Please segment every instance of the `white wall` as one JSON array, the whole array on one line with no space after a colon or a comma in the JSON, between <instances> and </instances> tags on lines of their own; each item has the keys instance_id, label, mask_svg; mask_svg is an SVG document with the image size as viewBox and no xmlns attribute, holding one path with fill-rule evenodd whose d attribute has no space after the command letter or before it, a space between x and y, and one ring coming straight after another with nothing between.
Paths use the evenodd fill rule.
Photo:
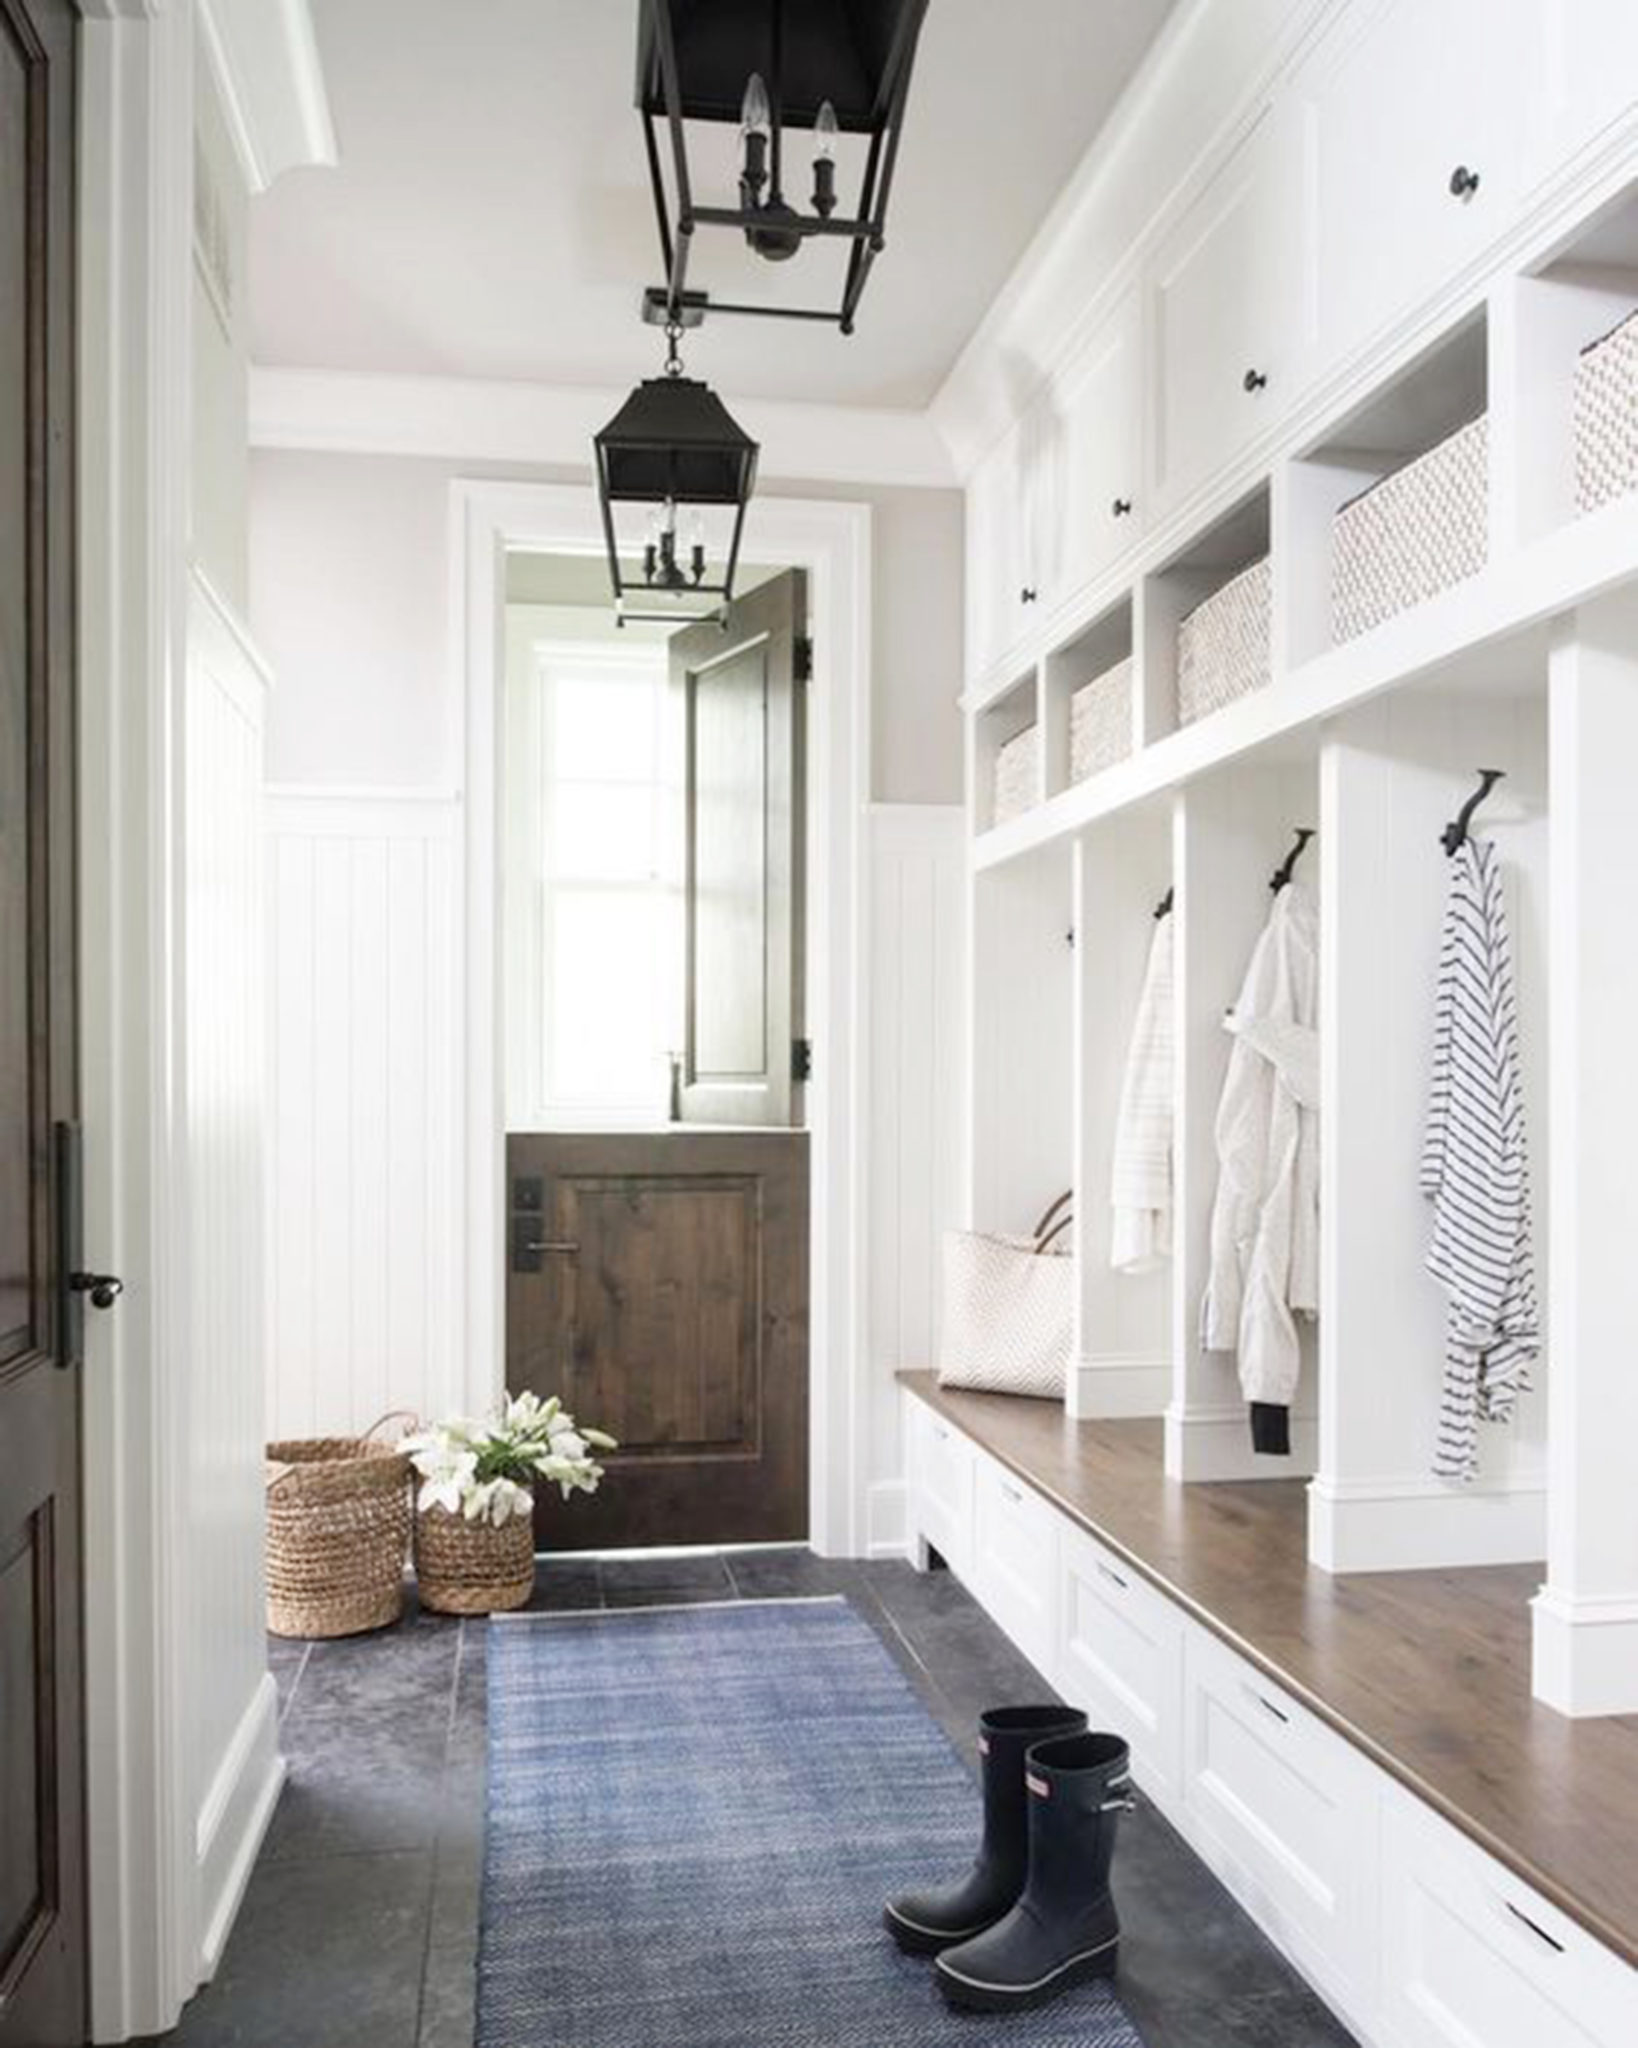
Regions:
<instances>
[{"instance_id":1,"label":"white wall","mask_svg":"<svg viewBox=\"0 0 1638 2048\"><path fill-rule=\"evenodd\" d=\"M250 611L255 632L281 682L268 737L268 775L274 784L447 787L452 728L448 722L447 532L449 483L459 474L496 474L495 465L263 449L251 462ZM781 481L766 496L843 497L871 504L873 524L873 797L882 802L945 803L961 796L962 500L958 491L821 486ZM542 480L582 480L542 469Z\"/></svg>"}]
</instances>

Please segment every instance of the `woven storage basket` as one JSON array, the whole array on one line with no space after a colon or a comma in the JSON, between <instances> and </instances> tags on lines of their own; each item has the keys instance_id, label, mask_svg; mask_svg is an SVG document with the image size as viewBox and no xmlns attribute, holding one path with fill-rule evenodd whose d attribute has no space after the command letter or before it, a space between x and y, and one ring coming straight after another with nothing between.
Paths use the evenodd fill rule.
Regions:
<instances>
[{"instance_id":1,"label":"woven storage basket","mask_svg":"<svg viewBox=\"0 0 1638 2048\"><path fill-rule=\"evenodd\" d=\"M1582 351L1577 365L1574 394L1576 480L1578 509L1584 513L1638 488L1638 315L1637 311L1618 327Z\"/></svg>"},{"instance_id":2,"label":"woven storage basket","mask_svg":"<svg viewBox=\"0 0 1638 2048\"><path fill-rule=\"evenodd\" d=\"M1332 558L1333 639L1339 644L1481 571L1488 555L1488 426L1483 415L1345 505L1334 517Z\"/></svg>"},{"instance_id":3,"label":"woven storage basket","mask_svg":"<svg viewBox=\"0 0 1638 2048\"><path fill-rule=\"evenodd\" d=\"M514 1516L499 1528L433 1507L415 1516L415 1561L421 1606L442 1613L468 1615L510 1610L526 1605L534 1586L533 1517L526 1515Z\"/></svg>"},{"instance_id":4,"label":"woven storage basket","mask_svg":"<svg viewBox=\"0 0 1638 2048\"><path fill-rule=\"evenodd\" d=\"M1127 658L1081 686L1070 697L1070 781L1075 784L1128 757L1132 747L1132 659Z\"/></svg>"},{"instance_id":5,"label":"woven storage basket","mask_svg":"<svg viewBox=\"0 0 1638 2048\"><path fill-rule=\"evenodd\" d=\"M1271 673L1271 563L1266 556L1227 582L1180 621L1177 633L1177 706L1179 725L1187 725L1269 682Z\"/></svg>"},{"instance_id":6,"label":"woven storage basket","mask_svg":"<svg viewBox=\"0 0 1638 2048\"><path fill-rule=\"evenodd\" d=\"M267 1625L270 1633L281 1637L326 1638L360 1633L393 1624L401 1614L411 1515L409 1458L403 1452L367 1437L288 1440L267 1445Z\"/></svg>"},{"instance_id":7,"label":"woven storage basket","mask_svg":"<svg viewBox=\"0 0 1638 2048\"><path fill-rule=\"evenodd\" d=\"M993 823L999 825L1033 807L1036 799L1040 753L1040 738L1037 726L1031 725L1003 744L997 751L994 766Z\"/></svg>"}]
</instances>

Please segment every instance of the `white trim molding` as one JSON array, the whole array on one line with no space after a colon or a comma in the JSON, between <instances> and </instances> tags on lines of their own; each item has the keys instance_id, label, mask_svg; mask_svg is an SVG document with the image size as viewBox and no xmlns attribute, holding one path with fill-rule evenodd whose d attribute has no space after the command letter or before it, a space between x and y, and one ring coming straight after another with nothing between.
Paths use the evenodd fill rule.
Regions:
<instances>
[{"instance_id":1,"label":"white trim molding","mask_svg":"<svg viewBox=\"0 0 1638 2048\"><path fill-rule=\"evenodd\" d=\"M1533 1601L1533 1692L1543 1703L1568 1716L1583 1717L1629 1714L1638 1695L1638 1599L1566 1595L1545 1584Z\"/></svg>"},{"instance_id":2,"label":"white trim molding","mask_svg":"<svg viewBox=\"0 0 1638 2048\"><path fill-rule=\"evenodd\" d=\"M1072 1419L1153 1417L1164 1413L1172 1391L1173 1369L1170 1354L1083 1354L1073 1364L1066 1389L1065 1412Z\"/></svg>"},{"instance_id":3,"label":"white trim molding","mask_svg":"<svg viewBox=\"0 0 1638 2048\"><path fill-rule=\"evenodd\" d=\"M1164 1413L1165 1468L1174 1479L1190 1482L1307 1478L1314 1471L1318 1448L1318 1416L1295 1409L1290 1416L1290 1455L1278 1459L1256 1454L1251 1443L1247 1407L1242 1403L1222 1407L1184 1406L1174 1400Z\"/></svg>"},{"instance_id":4,"label":"white trim molding","mask_svg":"<svg viewBox=\"0 0 1638 2048\"><path fill-rule=\"evenodd\" d=\"M860 1555L867 1541L871 1392L864 1318L868 953L862 899L870 779L871 513L863 503L759 498L747 516L743 561L807 569L815 655L809 703L809 1016L817 1063L808 1096L811 1140L810 1488L812 1545L823 1555ZM460 725L465 813L464 1076L466 1406L480 1410L499 1393L503 1377L504 1073L499 955L502 719L506 556L517 550L599 556L604 545L596 500L584 487L496 480L459 480L451 486L451 700Z\"/></svg>"},{"instance_id":5,"label":"white trim molding","mask_svg":"<svg viewBox=\"0 0 1638 2048\"><path fill-rule=\"evenodd\" d=\"M1457 1568L1538 1560L1546 1545L1546 1479L1454 1486L1431 1476L1336 1479L1320 1473L1308 1486L1309 1556L1318 1568L1335 1573Z\"/></svg>"},{"instance_id":6,"label":"white trim molding","mask_svg":"<svg viewBox=\"0 0 1638 2048\"><path fill-rule=\"evenodd\" d=\"M535 383L254 366L250 376L250 434L253 447L435 458L450 461L588 467L592 435L607 422L627 395L615 388L561 387ZM959 479L929 413L735 398L734 413L761 447L760 475L797 481L955 488Z\"/></svg>"},{"instance_id":7,"label":"white trim molding","mask_svg":"<svg viewBox=\"0 0 1638 2048\"><path fill-rule=\"evenodd\" d=\"M247 187L253 196L267 190L285 170L306 166L334 166L338 152L309 0L196 0L199 31Z\"/></svg>"}]
</instances>

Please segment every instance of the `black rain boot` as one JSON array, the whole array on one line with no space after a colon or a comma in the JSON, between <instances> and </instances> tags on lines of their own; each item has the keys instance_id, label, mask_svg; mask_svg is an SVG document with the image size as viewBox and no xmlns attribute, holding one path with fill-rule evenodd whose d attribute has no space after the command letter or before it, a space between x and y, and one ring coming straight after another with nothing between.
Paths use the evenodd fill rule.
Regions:
<instances>
[{"instance_id":1,"label":"black rain boot","mask_svg":"<svg viewBox=\"0 0 1638 2048\"><path fill-rule=\"evenodd\" d=\"M1128 1743L1112 1733L1083 1733L1040 1742L1030 1749L1024 1772L1028 1792L1029 1866L1026 1888L1014 1909L987 1933L938 1955L934 1969L944 1998L954 2006L990 2011L1013 2010L1044 2004L1077 1982L1114 1973L1120 1929L1109 1885L1118 1814L1132 1809Z\"/></svg>"},{"instance_id":2,"label":"black rain boot","mask_svg":"<svg viewBox=\"0 0 1638 2048\"><path fill-rule=\"evenodd\" d=\"M979 1745L983 1793L983 1839L975 1862L967 1877L941 1888L896 1896L884 1908L884 1924L903 1951L930 1955L984 1931L1009 1912L1023 1892L1028 1866L1028 1820L1024 1776L1026 1751L1048 1736L1085 1731L1085 1713L1055 1705L997 1709L981 1716Z\"/></svg>"}]
</instances>

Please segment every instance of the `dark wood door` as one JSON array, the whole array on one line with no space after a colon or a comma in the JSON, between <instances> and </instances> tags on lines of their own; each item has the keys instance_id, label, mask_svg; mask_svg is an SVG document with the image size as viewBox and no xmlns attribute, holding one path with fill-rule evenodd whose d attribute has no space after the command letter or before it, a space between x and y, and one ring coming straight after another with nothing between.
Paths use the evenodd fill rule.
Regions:
<instances>
[{"instance_id":1,"label":"dark wood door","mask_svg":"<svg viewBox=\"0 0 1638 2048\"><path fill-rule=\"evenodd\" d=\"M507 1297L508 1385L559 1396L581 1421L607 1430L621 1440L600 1493L563 1502L554 1489L542 1490L536 1535L546 1550L805 1539L808 1532L808 1142L805 1133L678 1131L632 1135L515 1135L508 1140L511 1256Z\"/></svg>"},{"instance_id":2,"label":"dark wood door","mask_svg":"<svg viewBox=\"0 0 1638 2048\"><path fill-rule=\"evenodd\" d=\"M678 1106L682 1122L795 1127L802 1122L804 967L804 671L806 577L788 570L731 606L726 622L695 625L672 636L668 650L673 687L681 699L686 763L684 890L685 936L684 1047Z\"/></svg>"},{"instance_id":3,"label":"dark wood door","mask_svg":"<svg viewBox=\"0 0 1638 2048\"><path fill-rule=\"evenodd\" d=\"M80 1643L79 1369L60 1291L56 1125L75 1116L73 796L74 699L72 498L75 26L68 0L0 0L0 2048L51 2048L84 2040L83 1706Z\"/></svg>"}]
</instances>

